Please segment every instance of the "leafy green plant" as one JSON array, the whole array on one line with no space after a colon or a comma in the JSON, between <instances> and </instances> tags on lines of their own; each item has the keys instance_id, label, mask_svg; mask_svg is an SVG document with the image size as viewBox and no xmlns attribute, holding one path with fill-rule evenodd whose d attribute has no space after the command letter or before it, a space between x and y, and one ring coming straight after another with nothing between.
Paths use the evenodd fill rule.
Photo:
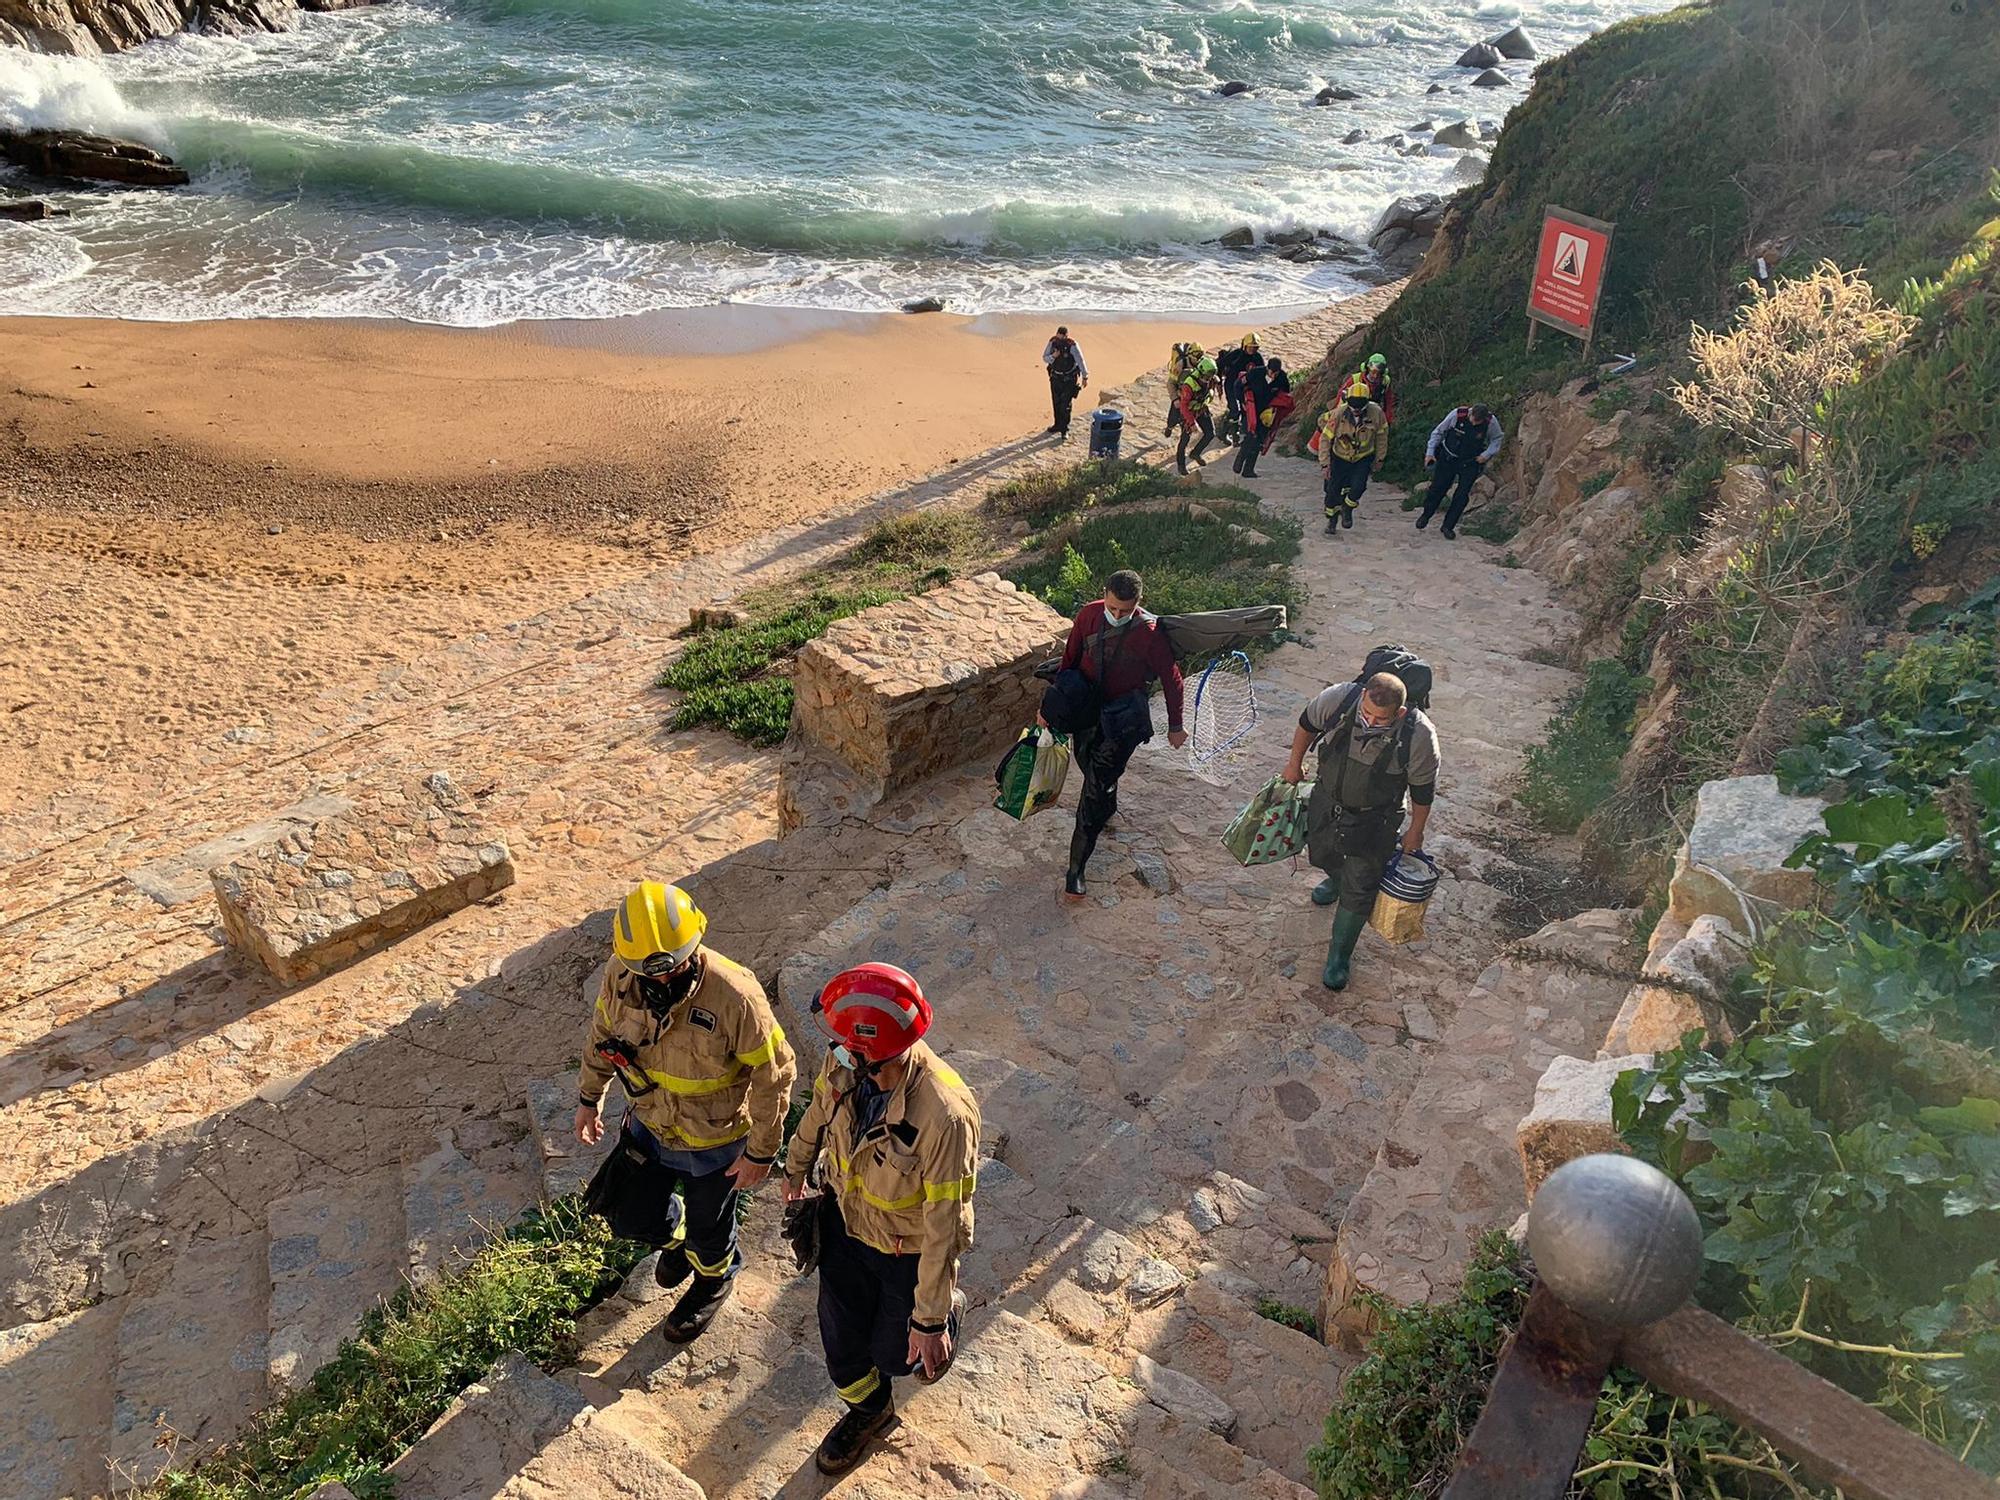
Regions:
<instances>
[{"instance_id":1,"label":"leafy green plant","mask_svg":"<svg viewBox=\"0 0 2000 1500\"><path fill-rule=\"evenodd\" d=\"M685 694L672 719L674 729L714 726L727 730L754 745L773 745L785 738L792 705L791 681L777 669L801 647L822 634L831 623L898 596L891 590L866 588L851 590L822 589L743 624L701 632L658 679L659 685Z\"/></svg>"},{"instance_id":2,"label":"leafy green plant","mask_svg":"<svg viewBox=\"0 0 2000 1500\"><path fill-rule=\"evenodd\" d=\"M340 1480L361 1500L392 1500L386 1467L421 1435L456 1397L510 1350L549 1367L569 1357L577 1316L614 1289L647 1248L614 1239L602 1219L584 1214L577 1198L567 1198L546 1206L482 1248L462 1270L423 1287L407 1287L365 1317L359 1331L297 1392L256 1418L246 1433L190 1470L169 1471L147 1493L155 1500L301 1500L328 1480Z\"/></svg>"},{"instance_id":3,"label":"leafy green plant","mask_svg":"<svg viewBox=\"0 0 2000 1500\"><path fill-rule=\"evenodd\" d=\"M1259 1316L1313 1337L1318 1337L1318 1325L1316 1315L1310 1310L1287 1303L1279 1299L1266 1296L1258 1299L1256 1311Z\"/></svg>"},{"instance_id":4,"label":"leafy green plant","mask_svg":"<svg viewBox=\"0 0 2000 1500\"><path fill-rule=\"evenodd\" d=\"M1574 832L1616 787L1620 759L1630 742L1633 715L1647 684L1616 660L1602 659L1590 663L1583 684L1569 695L1550 720L1545 743L1528 750L1522 777L1520 800L1541 825L1554 831Z\"/></svg>"},{"instance_id":5,"label":"leafy green plant","mask_svg":"<svg viewBox=\"0 0 2000 1500\"><path fill-rule=\"evenodd\" d=\"M1579 485L1579 498L1584 499L1592 498L1608 489L1616 476L1616 470L1605 470L1589 477Z\"/></svg>"}]
</instances>

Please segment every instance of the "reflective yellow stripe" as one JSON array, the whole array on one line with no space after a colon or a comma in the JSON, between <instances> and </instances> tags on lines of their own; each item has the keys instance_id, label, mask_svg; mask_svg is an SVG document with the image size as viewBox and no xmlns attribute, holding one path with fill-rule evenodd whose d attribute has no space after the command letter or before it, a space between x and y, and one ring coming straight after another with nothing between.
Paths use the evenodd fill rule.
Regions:
<instances>
[{"instance_id":1,"label":"reflective yellow stripe","mask_svg":"<svg viewBox=\"0 0 2000 1500\"><path fill-rule=\"evenodd\" d=\"M746 1123L739 1128L724 1136L716 1138L707 1138L694 1135L682 1127L674 1125L667 1128L684 1143L699 1148L708 1148L728 1144L746 1137L750 1132L751 1126Z\"/></svg>"},{"instance_id":2,"label":"reflective yellow stripe","mask_svg":"<svg viewBox=\"0 0 2000 1500\"><path fill-rule=\"evenodd\" d=\"M738 1061L747 1067L754 1068L770 1063L773 1059L777 1045L783 1041L785 1037L782 1027L774 1024L772 1031L763 1044L750 1052L737 1054Z\"/></svg>"},{"instance_id":3,"label":"reflective yellow stripe","mask_svg":"<svg viewBox=\"0 0 2000 1500\"><path fill-rule=\"evenodd\" d=\"M608 1027L612 1025L611 1015L606 996L600 994L595 1007L596 1017Z\"/></svg>"},{"instance_id":4,"label":"reflective yellow stripe","mask_svg":"<svg viewBox=\"0 0 2000 1500\"><path fill-rule=\"evenodd\" d=\"M934 1071L940 1080L949 1086L961 1088L965 1086L962 1077L957 1072L941 1061L933 1063Z\"/></svg>"},{"instance_id":5,"label":"reflective yellow stripe","mask_svg":"<svg viewBox=\"0 0 2000 1500\"><path fill-rule=\"evenodd\" d=\"M741 1078L743 1069L737 1065L728 1074L718 1077L697 1079L683 1078L650 1069L646 1070L646 1076L656 1084L678 1095L697 1096L718 1092L732 1086Z\"/></svg>"},{"instance_id":6,"label":"reflective yellow stripe","mask_svg":"<svg viewBox=\"0 0 2000 1500\"><path fill-rule=\"evenodd\" d=\"M880 1376L878 1371L871 1368L865 1376L849 1385L837 1387L837 1392L844 1401L851 1405L857 1405L866 1399L878 1389L880 1384Z\"/></svg>"},{"instance_id":7,"label":"reflective yellow stripe","mask_svg":"<svg viewBox=\"0 0 2000 1500\"><path fill-rule=\"evenodd\" d=\"M971 1196L976 1185L976 1176L969 1175L960 1179L938 1183L925 1182L924 1193L926 1201L933 1202L964 1199Z\"/></svg>"},{"instance_id":8,"label":"reflective yellow stripe","mask_svg":"<svg viewBox=\"0 0 2000 1500\"><path fill-rule=\"evenodd\" d=\"M879 1197L865 1187L861 1172L854 1170L851 1159L840 1157L837 1152L832 1152L836 1170L840 1174L848 1188L856 1192L869 1204L878 1209L891 1212L902 1211L917 1207L926 1200L923 1191L901 1200L890 1200Z\"/></svg>"},{"instance_id":9,"label":"reflective yellow stripe","mask_svg":"<svg viewBox=\"0 0 2000 1500\"><path fill-rule=\"evenodd\" d=\"M724 1277L729 1271L734 1255L727 1255L719 1262L713 1265L705 1263L690 1252L687 1257L690 1264L696 1272L712 1279Z\"/></svg>"}]
</instances>

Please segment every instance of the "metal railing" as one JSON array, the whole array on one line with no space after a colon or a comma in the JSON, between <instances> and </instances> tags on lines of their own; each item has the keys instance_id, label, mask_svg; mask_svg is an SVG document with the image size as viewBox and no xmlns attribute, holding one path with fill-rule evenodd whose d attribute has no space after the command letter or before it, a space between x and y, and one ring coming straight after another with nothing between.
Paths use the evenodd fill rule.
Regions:
<instances>
[{"instance_id":1,"label":"metal railing","mask_svg":"<svg viewBox=\"0 0 2000 1500\"><path fill-rule=\"evenodd\" d=\"M1700 1401L1762 1437L1811 1477L1855 1500L2000 1500L2000 1486L1783 1354L1689 1302L1703 1259L1701 1232L1693 1206L1672 1182L1654 1168L1625 1156L1595 1154L1565 1164L1540 1187L1528 1220L1528 1244L1538 1277L1519 1327L1502 1353L1488 1399L1442 1500L1561 1500L1577 1467L1605 1376L1614 1364L1631 1369L1660 1391Z\"/></svg>"}]
</instances>

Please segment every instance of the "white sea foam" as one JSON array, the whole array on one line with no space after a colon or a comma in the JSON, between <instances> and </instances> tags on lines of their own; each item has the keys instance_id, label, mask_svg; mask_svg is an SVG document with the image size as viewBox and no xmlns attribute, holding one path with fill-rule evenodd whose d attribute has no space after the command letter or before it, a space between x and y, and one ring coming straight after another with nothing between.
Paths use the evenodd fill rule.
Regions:
<instances>
[{"instance_id":1,"label":"white sea foam","mask_svg":"<svg viewBox=\"0 0 2000 1500\"><path fill-rule=\"evenodd\" d=\"M102 64L95 59L37 54L9 46L0 46L0 127L19 129L69 127L157 142L165 140L160 123L153 115L128 105Z\"/></svg>"}]
</instances>

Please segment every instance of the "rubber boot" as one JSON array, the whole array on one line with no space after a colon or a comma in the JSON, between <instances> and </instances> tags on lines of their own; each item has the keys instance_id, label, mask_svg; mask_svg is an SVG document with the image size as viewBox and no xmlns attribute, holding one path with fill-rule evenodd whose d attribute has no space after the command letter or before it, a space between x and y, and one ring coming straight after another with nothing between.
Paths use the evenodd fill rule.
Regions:
<instances>
[{"instance_id":1,"label":"rubber boot","mask_svg":"<svg viewBox=\"0 0 2000 1500\"><path fill-rule=\"evenodd\" d=\"M1326 519L1326 534L1330 536L1337 536L1339 529L1339 521L1335 515L1329 514Z\"/></svg>"},{"instance_id":2,"label":"rubber boot","mask_svg":"<svg viewBox=\"0 0 2000 1500\"><path fill-rule=\"evenodd\" d=\"M1085 870L1097 840L1097 834L1078 823L1073 832L1065 881L1065 895L1074 899L1081 899L1086 895Z\"/></svg>"},{"instance_id":3,"label":"rubber boot","mask_svg":"<svg viewBox=\"0 0 2000 1500\"><path fill-rule=\"evenodd\" d=\"M1351 497L1344 497L1342 513L1340 518L1342 526L1347 529L1352 529L1354 523L1352 519L1359 503Z\"/></svg>"},{"instance_id":4,"label":"rubber boot","mask_svg":"<svg viewBox=\"0 0 2000 1500\"><path fill-rule=\"evenodd\" d=\"M1331 875L1321 880L1311 893L1311 900L1315 905L1323 907L1334 905L1338 898L1339 888L1337 879Z\"/></svg>"},{"instance_id":5,"label":"rubber boot","mask_svg":"<svg viewBox=\"0 0 2000 1500\"><path fill-rule=\"evenodd\" d=\"M1336 992L1344 990L1349 982L1352 955L1362 930L1367 925L1367 918L1343 908L1336 913L1322 980L1325 987Z\"/></svg>"}]
</instances>

